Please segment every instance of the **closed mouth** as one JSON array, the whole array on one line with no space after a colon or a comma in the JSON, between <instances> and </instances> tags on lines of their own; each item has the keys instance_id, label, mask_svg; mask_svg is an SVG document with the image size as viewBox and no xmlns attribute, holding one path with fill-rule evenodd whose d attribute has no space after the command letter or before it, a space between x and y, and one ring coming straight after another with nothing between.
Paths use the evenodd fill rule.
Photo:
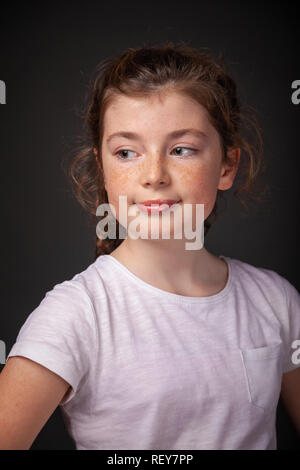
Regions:
<instances>
[{"instance_id":1,"label":"closed mouth","mask_svg":"<svg viewBox=\"0 0 300 470\"><path fill-rule=\"evenodd\" d=\"M168 205L170 206L179 202L181 201L171 200L158 200L156 201L145 201L137 204L140 205L150 207L158 207L164 205Z\"/></svg>"}]
</instances>

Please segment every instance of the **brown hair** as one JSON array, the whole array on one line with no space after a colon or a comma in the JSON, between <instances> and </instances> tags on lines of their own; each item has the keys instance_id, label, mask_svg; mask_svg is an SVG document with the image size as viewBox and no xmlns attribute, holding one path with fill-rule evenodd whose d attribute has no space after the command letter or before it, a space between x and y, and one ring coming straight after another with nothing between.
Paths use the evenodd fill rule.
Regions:
<instances>
[{"instance_id":1,"label":"brown hair","mask_svg":"<svg viewBox=\"0 0 300 470\"><path fill-rule=\"evenodd\" d=\"M248 206L245 199L247 195L254 201L259 201L262 193L258 193L254 187L257 175L264 168L262 135L255 116L250 107L242 111L237 95L236 84L226 71L221 54L216 60L212 54L207 54L207 48L196 49L183 42L175 44L169 41L161 45L130 48L118 56L102 60L96 67L90 82L84 112L80 115L84 121L84 142L73 157L68 169L68 174L71 180L74 195L82 206L93 216L93 222L96 222L96 208L103 203L109 203L104 186L101 152L103 132L103 119L106 108L117 94L124 94L130 96L143 96L171 88L185 93L196 100L207 109L211 122L220 135L223 148L223 160L227 159L226 150L230 147L241 148L241 154L238 173L236 179L241 179L234 193L248 212ZM123 239L101 239L96 236L96 247L95 258L102 254L109 254L121 243ZM219 189L213 210L204 223L206 235L213 222L217 218L219 201L223 194ZM242 137L241 127L246 131L254 131L254 139ZM98 149L98 159L94 153L93 148ZM120 227L116 219L117 235Z\"/></svg>"}]
</instances>

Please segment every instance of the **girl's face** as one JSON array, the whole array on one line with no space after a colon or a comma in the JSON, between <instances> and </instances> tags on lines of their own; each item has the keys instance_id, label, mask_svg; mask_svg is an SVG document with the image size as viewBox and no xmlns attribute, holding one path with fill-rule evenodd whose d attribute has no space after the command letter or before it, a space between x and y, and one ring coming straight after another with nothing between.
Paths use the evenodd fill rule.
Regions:
<instances>
[{"instance_id":1,"label":"girl's face","mask_svg":"<svg viewBox=\"0 0 300 470\"><path fill-rule=\"evenodd\" d=\"M116 216L119 221L119 196L127 196L127 208L147 200L168 199L177 201L181 204L204 204L204 219L208 217L214 206L218 189L225 190L231 187L238 167L239 157L239 149L231 150L231 157L236 163L230 166L222 162L222 149L219 134L209 121L206 109L188 96L174 91L169 93L140 98L118 95L107 108L104 118L104 131L102 143L102 158L106 190L108 195L108 201L116 208Z\"/></svg>"}]
</instances>

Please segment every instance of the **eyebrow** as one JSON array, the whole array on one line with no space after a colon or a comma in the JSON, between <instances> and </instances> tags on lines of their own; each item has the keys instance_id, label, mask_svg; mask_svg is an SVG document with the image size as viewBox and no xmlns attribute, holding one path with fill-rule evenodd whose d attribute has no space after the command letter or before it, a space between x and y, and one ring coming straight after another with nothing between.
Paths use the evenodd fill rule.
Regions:
<instances>
[{"instance_id":1,"label":"eyebrow","mask_svg":"<svg viewBox=\"0 0 300 470\"><path fill-rule=\"evenodd\" d=\"M191 134L197 136L195 137L207 138L207 136L204 132L197 129L190 128L192 129L180 129L173 131L168 134L167 135L168 138L178 138L184 136L182 135ZM142 139L141 138L137 133L126 131L120 131L110 135L106 140L108 144L113 138L118 137L123 137L128 139L137 140L137 141Z\"/></svg>"}]
</instances>

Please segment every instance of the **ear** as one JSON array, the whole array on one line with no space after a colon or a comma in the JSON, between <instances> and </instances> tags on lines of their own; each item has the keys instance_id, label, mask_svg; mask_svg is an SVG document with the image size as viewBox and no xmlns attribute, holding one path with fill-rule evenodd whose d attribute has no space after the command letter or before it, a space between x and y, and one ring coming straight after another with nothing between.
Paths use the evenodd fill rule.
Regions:
<instances>
[{"instance_id":1,"label":"ear","mask_svg":"<svg viewBox=\"0 0 300 470\"><path fill-rule=\"evenodd\" d=\"M226 190L230 188L233 184L238 168L240 160L240 148L230 148L227 152L227 162L223 162L221 166L221 173L220 175L218 189L222 190Z\"/></svg>"}]
</instances>

